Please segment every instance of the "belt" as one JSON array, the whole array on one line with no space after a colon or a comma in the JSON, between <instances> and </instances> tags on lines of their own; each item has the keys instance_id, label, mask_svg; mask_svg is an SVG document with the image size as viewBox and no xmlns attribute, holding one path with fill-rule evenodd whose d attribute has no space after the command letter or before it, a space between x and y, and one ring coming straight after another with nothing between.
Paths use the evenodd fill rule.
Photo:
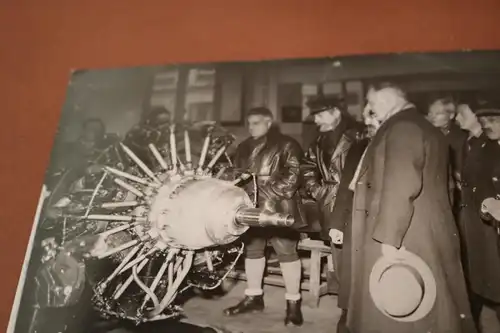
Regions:
<instances>
[{"instance_id":1,"label":"belt","mask_svg":"<svg viewBox=\"0 0 500 333\"><path fill-rule=\"evenodd\" d=\"M323 185L338 185L338 182L334 181L329 181L323 180L321 181Z\"/></svg>"}]
</instances>

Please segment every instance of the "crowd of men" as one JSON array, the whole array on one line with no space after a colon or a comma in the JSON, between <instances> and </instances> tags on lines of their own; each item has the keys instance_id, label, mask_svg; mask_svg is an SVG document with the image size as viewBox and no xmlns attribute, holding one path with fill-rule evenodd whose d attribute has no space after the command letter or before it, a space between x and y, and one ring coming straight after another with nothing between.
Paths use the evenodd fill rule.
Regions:
<instances>
[{"instance_id":1,"label":"crowd of men","mask_svg":"<svg viewBox=\"0 0 500 333\"><path fill-rule=\"evenodd\" d=\"M385 83L370 86L362 122L355 120L341 99L320 96L307 102L320 134L308 149L303 149L296 140L280 132L273 119L271 111L264 107L252 108L247 114L248 138L239 144L232 159L235 168L249 171L257 176L258 192L253 194L253 183L246 187L251 195L257 195L259 207L275 212L292 214L296 219L293 228L251 229L244 235L247 284L244 298L237 304L223 311L228 316L264 310L262 286L266 263L265 250L268 240L272 244L280 264L286 290L285 324L301 326L304 320L301 309L301 264L297 251L301 227L312 222L305 219L301 204L304 194L317 202L322 239L330 243L335 270L329 279L329 286L338 296L338 307L343 310L336 332L364 333L445 332L480 332L479 316L484 305L494 308L500 321L500 257L498 245L500 230L500 103L491 100L458 101L445 94L431 94L422 106L416 107L401 88L393 84ZM60 156L80 175L110 161L125 163L116 149L109 149L119 141L107 134L103 123L96 118L85 123L82 137ZM147 145L154 142L163 147L168 141L169 111L156 108L126 135L125 143L148 164L154 162L148 154Z\"/></svg>"},{"instance_id":2,"label":"crowd of men","mask_svg":"<svg viewBox=\"0 0 500 333\"><path fill-rule=\"evenodd\" d=\"M268 239L271 243L280 263L286 290L286 307L285 324L303 325L300 290L301 267L297 251L299 232L294 230L310 221L303 221L298 194L305 193L316 200L324 240L330 242L335 265L336 291L342 314L336 332L364 333L445 332L480 332L479 316L483 305L492 306L500 320L500 257L498 245L500 230L500 103L492 99L475 98L468 101L458 101L446 94L430 94L424 106L416 107L401 88L391 83L371 85L366 97L367 103L363 113L364 124L353 119L341 99L321 97L309 100L309 109L321 134L306 151L294 139L279 132L273 125L273 115L267 108L254 108L246 115L250 138L241 143L236 150L235 165L258 175L258 205L272 211L294 214L297 228L251 231L245 235L246 247L245 268L248 286L242 301L224 311L228 316L264 310L262 282L266 261L263 250Z\"/></svg>"}]
</instances>

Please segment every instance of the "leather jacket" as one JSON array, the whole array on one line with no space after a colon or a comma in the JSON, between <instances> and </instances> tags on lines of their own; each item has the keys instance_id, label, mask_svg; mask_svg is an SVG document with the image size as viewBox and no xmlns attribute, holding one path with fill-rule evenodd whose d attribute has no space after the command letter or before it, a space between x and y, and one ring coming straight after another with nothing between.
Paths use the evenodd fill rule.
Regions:
<instances>
[{"instance_id":1,"label":"leather jacket","mask_svg":"<svg viewBox=\"0 0 500 333\"><path fill-rule=\"evenodd\" d=\"M343 121L332 131L321 133L306 152L301 166L301 170L306 194L314 199L317 203L320 210L320 224L323 226L330 218L335 206L336 199L348 152L353 145L359 142L362 137L361 129L347 121Z\"/></svg>"},{"instance_id":2,"label":"leather jacket","mask_svg":"<svg viewBox=\"0 0 500 333\"><path fill-rule=\"evenodd\" d=\"M234 164L236 168L245 170L256 175L258 188L257 193L257 206L275 212L290 214L294 216L295 220L294 227L301 227L303 222L300 216L298 206L300 198L298 194L298 190L300 186L300 162L303 156L303 152L298 142L292 138L283 134L276 130L272 130L265 136L257 139L249 138L240 143L236 150L234 157ZM251 198L254 195L252 183L250 180L245 187Z\"/></svg>"}]
</instances>

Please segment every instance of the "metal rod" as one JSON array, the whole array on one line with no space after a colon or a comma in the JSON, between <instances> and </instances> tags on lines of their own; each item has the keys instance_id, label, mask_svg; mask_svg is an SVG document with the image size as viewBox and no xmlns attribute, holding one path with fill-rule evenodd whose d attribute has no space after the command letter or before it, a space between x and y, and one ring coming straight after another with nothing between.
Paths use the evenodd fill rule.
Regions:
<instances>
[{"instance_id":1,"label":"metal rod","mask_svg":"<svg viewBox=\"0 0 500 333\"><path fill-rule=\"evenodd\" d=\"M176 146L175 129L175 124L172 124L170 127L170 148L171 160L174 165L174 169L176 168L177 160L177 150Z\"/></svg>"},{"instance_id":2,"label":"metal rod","mask_svg":"<svg viewBox=\"0 0 500 333\"><path fill-rule=\"evenodd\" d=\"M135 195L139 197L144 197L145 195L145 194L136 188L120 179L116 178L115 180L114 178L115 183L127 190Z\"/></svg>"},{"instance_id":3,"label":"metal rod","mask_svg":"<svg viewBox=\"0 0 500 333\"><path fill-rule=\"evenodd\" d=\"M98 255L98 259L102 259L109 256L127 249L136 245L139 243L139 240L132 240L117 247L112 249L109 251L102 254Z\"/></svg>"},{"instance_id":4,"label":"metal rod","mask_svg":"<svg viewBox=\"0 0 500 333\"><path fill-rule=\"evenodd\" d=\"M91 220L116 221L131 222L133 221L144 222L148 221L146 217L131 216L126 215L122 216L123 215L109 215L93 214L86 217L86 219Z\"/></svg>"},{"instance_id":5,"label":"metal rod","mask_svg":"<svg viewBox=\"0 0 500 333\"><path fill-rule=\"evenodd\" d=\"M234 166L232 161L228 153L227 152L226 150L224 153L224 154L226 158L228 161L230 167L233 167Z\"/></svg>"},{"instance_id":6,"label":"metal rod","mask_svg":"<svg viewBox=\"0 0 500 333\"><path fill-rule=\"evenodd\" d=\"M169 262L165 260L159 270L156 276L151 285L150 289L153 293L154 292L165 272L169 264ZM147 293L146 295L143 302L141 306L141 308L145 308L144 307L148 301L149 301L150 297Z\"/></svg>"},{"instance_id":7,"label":"metal rod","mask_svg":"<svg viewBox=\"0 0 500 333\"><path fill-rule=\"evenodd\" d=\"M205 253L205 258L207 262L207 266L209 271L212 272L214 269L212 259L208 250L205 250L204 255Z\"/></svg>"},{"instance_id":8,"label":"metal rod","mask_svg":"<svg viewBox=\"0 0 500 333\"><path fill-rule=\"evenodd\" d=\"M150 143L148 146L151 151L158 162L163 170L168 170L168 166L161 154L158 150L154 144Z\"/></svg>"},{"instance_id":9,"label":"metal rod","mask_svg":"<svg viewBox=\"0 0 500 333\"><path fill-rule=\"evenodd\" d=\"M131 207L133 207L139 205L139 202L137 201L124 201L122 202L110 202L101 204L101 207L104 208L110 209L111 208Z\"/></svg>"},{"instance_id":10,"label":"metal rod","mask_svg":"<svg viewBox=\"0 0 500 333\"><path fill-rule=\"evenodd\" d=\"M85 216L88 216L92 207L94 201L99 189L103 183L108 174L109 173L105 172L104 173L94 190L89 203L86 211Z\"/></svg>"},{"instance_id":11,"label":"metal rod","mask_svg":"<svg viewBox=\"0 0 500 333\"><path fill-rule=\"evenodd\" d=\"M215 178L219 178L222 177L222 176L226 170L228 168L226 167L222 167L218 172L215 177Z\"/></svg>"},{"instance_id":12,"label":"metal rod","mask_svg":"<svg viewBox=\"0 0 500 333\"><path fill-rule=\"evenodd\" d=\"M132 273L116 292L113 296L113 297L116 301L123 293L133 281L133 276ZM139 265L138 263L137 271L140 272L146 265L149 260L149 258L145 258Z\"/></svg>"},{"instance_id":13,"label":"metal rod","mask_svg":"<svg viewBox=\"0 0 500 333\"><path fill-rule=\"evenodd\" d=\"M137 266L133 266L132 269L132 274L133 278L136 283L145 293L151 297L155 306L159 306L159 302L158 298L153 292L144 282L140 280L137 270Z\"/></svg>"},{"instance_id":14,"label":"metal rod","mask_svg":"<svg viewBox=\"0 0 500 333\"><path fill-rule=\"evenodd\" d=\"M129 269L133 266L137 264L144 259L155 252L158 251L158 248L152 248L146 253L139 256L132 261L128 264L121 270L119 274L121 274Z\"/></svg>"},{"instance_id":15,"label":"metal rod","mask_svg":"<svg viewBox=\"0 0 500 333\"><path fill-rule=\"evenodd\" d=\"M193 259L194 252L190 250L187 254L185 258L183 267L181 272L177 276L174 283L169 288L166 294L162 300L159 306L154 309L150 314L150 317L153 317L159 314L170 304L180 285L185 278L191 267Z\"/></svg>"},{"instance_id":16,"label":"metal rod","mask_svg":"<svg viewBox=\"0 0 500 333\"><path fill-rule=\"evenodd\" d=\"M107 237L113 234L118 232L123 231L137 225L137 223L132 223L128 224L124 224L122 225L109 230L107 230L98 234L97 236L102 237Z\"/></svg>"},{"instance_id":17,"label":"metal rod","mask_svg":"<svg viewBox=\"0 0 500 333\"><path fill-rule=\"evenodd\" d=\"M220 157L221 157L224 152L227 148L227 146L224 146L220 148L219 149L215 155L208 164L206 168L206 170L208 170L212 168Z\"/></svg>"},{"instance_id":18,"label":"metal rod","mask_svg":"<svg viewBox=\"0 0 500 333\"><path fill-rule=\"evenodd\" d=\"M202 171L203 170L203 166L205 162L206 157L208 150L211 138L211 132L209 131L206 136L204 142L200 158L198 164L198 171Z\"/></svg>"},{"instance_id":19,"label":"metal rod","mask_svg":"<svg viewBox=\"0 0 500 333\"><path fill-rule=\"evenodd\" d=\"M145 179L140 177L135 176L129 173L107 166L106 169L107 170L117 176L123 177L138 183L149 186L153 186L155 185L151 183Z\"/></svg>"},{"instance_id":20,"label":"metal rod","mask_svg":"<svg viewBox=\"0 0 500 333\"><path fill-rule=\"evenodd\" d=\"M248 208L240 208L236 213L235 219L236 223L246 226L255 227L289 227L294 223L294 219L292 215L285 214L279 213L273 213L269 212L256 208Z\"/></svg>"},{"instance_id":21,"label":"metal rod","mask_svg":"<svg viewBox=\"0 0 500 333\"><path fill-rule=\"evenodd\" d=\"M238 178L233 181L232 182L233 185L236 185L242 181L249 179L252 176L249 174L243 174L238 177Z\"/></svg>"},{"instance_id":22,"label":"metal rod","mask_svg":"<svg viewBox=\"0 0 500 333\"><path fill-rule=\"evenodd\" d=\"M122 143L120 143L121 146L125 152L151 179L153 179L156 183L161 184L159 180L154 174L132 151L131 149L126 146Z\"/></svg>"},{"instance_id":23,"label":"metal rod","mask_svg":"<svg viewBox=\"0 0 500 333\"><path fill-rule=\"evenodd\" d=\"M119 274L120 271L131 259L139 250L141 246L139 245L132 249L120 263L118 267L113 271L111 275L108 276L104 282L99 285L102 285L104 289L108 283Z\"/></svg>"},{"instance_id":24,"label":"metal rod","mask_svg":"<svg viewBox=\"0 0 500 333\"><path fill-rule=\"evenodd\" d=\"M186 129L185 128L184 135L185 152L186 158L186 164L189 166L187 167L191 167L192 163L192 161L190 139L189 131Z\"/></svg>"},{"instance_id":25,"label":"metal rod","mask_svg":"<svg viewBox=\"0 0 500 333\"><path fill-rule=\"evenodd\" d=\"M186 167L185 166L182 162L179 156L177 156L177 158L179 165L180 171L182 172L186 171Z\"/></svg>"}]
</instances>

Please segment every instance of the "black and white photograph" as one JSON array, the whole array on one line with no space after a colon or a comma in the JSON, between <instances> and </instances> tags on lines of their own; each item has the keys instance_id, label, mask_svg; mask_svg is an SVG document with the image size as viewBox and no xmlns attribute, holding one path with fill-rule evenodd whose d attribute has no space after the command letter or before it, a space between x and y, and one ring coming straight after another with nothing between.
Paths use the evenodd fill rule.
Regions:
<instances>
[{"instance_id":1,"label":"black and white photograph","mask_svg":"<svg viewBox=\"0 0 500 333\"><path fill-rule=\"evenodd\" d=\"M12 333L262 333L307 332L330 333L498 333L500 329L500 51L462 51L445 53L400 53L250 62L187 63L102 69L82 68L69 73L66 96L46 173L7 332Z\"/></svg>"}]
</instances>

